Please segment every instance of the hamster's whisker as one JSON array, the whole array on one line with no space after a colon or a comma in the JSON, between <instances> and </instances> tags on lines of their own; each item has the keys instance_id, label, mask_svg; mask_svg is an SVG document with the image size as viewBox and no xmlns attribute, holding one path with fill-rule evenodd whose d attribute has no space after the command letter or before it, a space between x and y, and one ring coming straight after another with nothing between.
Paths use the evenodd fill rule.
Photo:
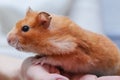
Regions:
<instances>
[{"instance_id":1,"label":"hamster's whisker","mask_svg":"<svg viewBox=\"0 0 120 80\"><path fill-rule=\"evenodd\" d=\"M16 48L18 46L18 42L19 42L17 38L16 41L14 45Z\"/></svg>"},{"instance_id":2,"label":"hamster's whisker","mask_svg":"<svg viewBox=\"0 0 120 80\"><path fill-rule=\"evenodd\" d=\"M21 51L23 51L23 49L19 42L20 41L16 38L14 45L15 48Z\"/></svg>"},{"instance_id":3,"label":"hamster's whisker","mask_svg":"<svg viewBox=\"0 0 120 80\"><path fill-rule=\"evenodd\" d=\"M23 51L23 50L22 46L18 43L18 45L17 45L19 50L22 51Z\"/></svg>"}]
</instances>

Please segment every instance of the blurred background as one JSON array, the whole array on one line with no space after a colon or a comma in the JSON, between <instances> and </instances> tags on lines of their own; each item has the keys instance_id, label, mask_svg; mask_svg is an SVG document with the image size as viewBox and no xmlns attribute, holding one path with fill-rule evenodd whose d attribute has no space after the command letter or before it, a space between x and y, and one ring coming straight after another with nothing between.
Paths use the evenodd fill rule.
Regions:
<instances>
[{"instance_id":1,"label":"blurred background","mask_svg":"<svg viewBox=\"0 0 120 80\"><path fill-rule=\"evenodd\" d=\"M25 58L31 55L32 54L28 54L21 52L18 51L8 45L6 39L7 34L16 23L19 20L23 18L29 6L30 7L36 11L45 11L59 15L63 15L67 16L82 27L91 31L96 32L100 34L103 34L109 37L110 38L120 47L120 0L0 0L0 54L10 55L11 56L19 58Z\"/></svg>"}]
</instances>

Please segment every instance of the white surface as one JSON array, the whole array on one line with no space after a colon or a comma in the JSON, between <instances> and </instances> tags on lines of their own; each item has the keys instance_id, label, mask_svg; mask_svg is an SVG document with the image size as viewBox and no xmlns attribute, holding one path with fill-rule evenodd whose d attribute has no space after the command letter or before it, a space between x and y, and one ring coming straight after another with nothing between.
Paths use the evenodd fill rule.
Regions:
<instances>
[{"instance_id":1,"label":"white surface","mask_svg":"<svg viewBox=\"0 0 120 80\"><path fill-rule=\"evenodd\" d=\"M0 55L0 73L4 74L5 75L6 75L11 78L12 77L13 77L18 74L19 69L20 69L21 64L23 60L11 57L2 55Z\"/></svg>"},{"instance_id":2,"label":"white surface","mask_svg":"<svg viewBox=\"0 0 120 80\"><path fill-rule=\"evenodd\" d=\"M0 0L0 6L4 7L2 6L6 7L5 6L14 8L15 9L22 11L22 13L25 13L27 8L30 7L31 7L36 10L43 10L51 12L54 12L60 14L64 14L66 11L68 7L66 7L70 4L68 3L72 0L51 0L53 1L49 0L11 0L13 1L9 0Z\"/></svg>"}]
</instances>

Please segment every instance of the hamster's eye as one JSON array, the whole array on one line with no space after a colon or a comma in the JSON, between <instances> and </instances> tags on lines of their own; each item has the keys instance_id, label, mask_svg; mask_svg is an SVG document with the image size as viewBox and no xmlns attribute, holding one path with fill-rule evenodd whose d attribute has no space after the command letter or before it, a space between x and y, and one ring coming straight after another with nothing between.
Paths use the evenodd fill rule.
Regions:
<instances>
[{"instance_id":1,"label":"hamster's eye","mask_svg":"<svg viewBox=\"0 0 120 80\"><path fill-rule=\"evenodd\" d=\"M29 26L25 25L22 27L22 31L26 32L29 31Z\"/></svg>"}]
</instances>

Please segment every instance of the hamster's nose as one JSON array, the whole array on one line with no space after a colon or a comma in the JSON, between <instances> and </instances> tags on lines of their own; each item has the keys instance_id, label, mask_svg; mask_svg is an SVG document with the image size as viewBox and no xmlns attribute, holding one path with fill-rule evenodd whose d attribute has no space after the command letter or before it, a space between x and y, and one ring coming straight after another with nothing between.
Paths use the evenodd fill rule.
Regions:
<instances>
[{"instance_id":1,"label":"hamster's nose","mask_svg":"<svg viewBox=\"0 0 120 80\"><path fill-rule=\"evenodd\" d=\"M7 40L10 45L11 41L11 40L8 38Z\"/></svg>"},{"instance_id":2,"label":"hamster's nose","mask_svg":"<svg viewBox=\"0 0 120 80\"><path fill-rule=\"evenodd\" d=\"M13 34L9 34L7 37L7 40L8 44L12 46L15 40L15 36Z\"/></svg>"},{"instance_id":3,"label":"hamster's nose","mask_svg":"<svg viewBox=\"0 0 120 80\"><path fill-rule=\"evenodd\" d=\"M11 40L12 41L10 37L8 37L7 40L9 44L11 44Z\"/></svg>"},{"instance_id":4,"label":"hamster's nose","mask_svg":"<svg viewBox=\"0 0 120 80\"><path fill-rule=\"evenodd\" d=\"M12 39L8 37L7 40L9 45L10 43L11 45Z\"/></svg>"}]
</instances>

